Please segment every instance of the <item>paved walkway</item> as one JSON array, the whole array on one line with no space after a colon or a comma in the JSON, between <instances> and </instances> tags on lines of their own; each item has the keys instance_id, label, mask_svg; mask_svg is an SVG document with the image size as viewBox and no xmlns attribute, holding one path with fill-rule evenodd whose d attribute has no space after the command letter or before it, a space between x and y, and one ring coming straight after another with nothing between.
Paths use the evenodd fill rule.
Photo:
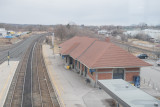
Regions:
<instances>
[{"instance_id":1,"label":"paved walkway","mask_svg":"<svg viewBox=\"0 0 160 107\"><path fill-rule=\"evenodd\" d=\"M10 61L10 62L9 66L7 61L6 61L0 65L0 107L2 107L4 104L8 91L13 77L19 62L20 61Z\"/></svg>"},{"instance_id":2,"label":"paved walkway","mask_svg":"<svg viewBox=\"0 0 160 107\"><path fill-rule=\"evenodd\" d=\"M49 45L43 45L43 52L45 61L48 71L49 75L53 85L58 97L58 99L61 104L61 106L70 107L111 107L110 105L112 100L110 96L105 92L102 90L95 88L92 87L88 84L86 84L85 79L85 78L70 70L66 70L64 66L64 61L58 54L54 55L53 54L52 50L51 50Z\"/></svg>"}]
</instances>

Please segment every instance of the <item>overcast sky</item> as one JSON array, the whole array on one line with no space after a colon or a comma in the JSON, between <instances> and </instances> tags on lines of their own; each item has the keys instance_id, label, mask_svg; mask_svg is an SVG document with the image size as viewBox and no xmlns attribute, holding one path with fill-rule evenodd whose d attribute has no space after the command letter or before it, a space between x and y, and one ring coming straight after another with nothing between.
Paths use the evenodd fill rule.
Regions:
<instances>
[{"instance_id":1,"label":"overcast sky","mask_svg":"<svg viewBox=\"0 0 160 107\"><path fill-rule=\"evenodd\" d=\"M0 0L0 23L6 23L27 24L66 24L70 22L74 22L77 24L82 25L80 24L89 25L126 25L137 24L143 22L144 22L150 25L155 25L160 24L160 0Z\"/></svg>"}]
</instances>

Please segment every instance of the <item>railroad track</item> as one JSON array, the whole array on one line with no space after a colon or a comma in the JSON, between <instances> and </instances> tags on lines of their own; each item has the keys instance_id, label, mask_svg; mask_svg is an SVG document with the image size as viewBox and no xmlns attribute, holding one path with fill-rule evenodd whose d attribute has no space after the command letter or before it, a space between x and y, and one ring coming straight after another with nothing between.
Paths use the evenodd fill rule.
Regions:
<instances>
[{"instance_id":1,"label":"railroad track","mask_svg":"<svg viewBox=\"0 0 160 107\"><path fill-rule=\"evenodd\" d=\"M26 40L20 43L14 47L8 50L4 51L2 55L0 55L0 64L7 60L8 52L9 50L10 56L11 58L16 57L20 57L22 54L23 56L23 54L27 49L28 48L30 43L31 43L39 37L37 36L38 37L34 36L36 37L29 38Z\"/></svg>"},{"instance_id":2,"label":"railroad track","mask_svg":"<svg viewBox=\"0 0 160 107\"><path fill-rule=\"evenodd\" d=\"M17 43L11 45L5 46L0 46L0 52L6 51L12 48L15 48L16 47L25 41L26 40L22 40Z\"/></svg>"},{"instance_id":3,"label":"railroad track","mask_svg":"<svg viewBox=\"0 0 160 107\"><path fill-rule=\"evenodd\" d=\"M44 63L42 52L42 43L44 39L43 36L42 38L38 40L38 42L33 43L28 49L28 50L23 58L23 60L20 65L21 67L19 68L17 73L16 73L8 94L7 98L5 102L4 107L59 107L59 105L50 80Z\"/></svg>"}]
</instances>

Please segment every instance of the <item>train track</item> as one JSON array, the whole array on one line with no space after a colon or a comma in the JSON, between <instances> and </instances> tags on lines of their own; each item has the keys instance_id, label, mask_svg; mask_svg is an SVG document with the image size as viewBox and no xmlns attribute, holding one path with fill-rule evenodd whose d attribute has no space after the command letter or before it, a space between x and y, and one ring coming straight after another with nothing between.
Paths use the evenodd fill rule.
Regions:
<instances>
[{"instance_id":1,"label":"train track","mask_svg":"<svg viewBox=\"0 0 160 107\"><path fill-rule=\"evenodd\" d=\"M20 68L17 69L18 71L15 75L11 85L10 90L8 94L7 98L5 102L4 107L59 107L59 105L50 80L44 63L42 52L42 43L44 39L43 37L31 45L23 58L23 61L19 64Z\"/></svg>"},{"instance_id":2,"label":"train track","mask_svg":"<svg viewBox=\"0 0 160 107\"><path fill-rule=\"evenodd\" d=\"M19 43L12 44L5 46L0 46L0 52L6 51L12 48L15 48L16 47L25 41L26 40L22 40L18 42Z\"/></svg>"},{"instance_id":3,"label":"train track","mask_svg":"<svg viewBox=\"0 0 160 107\"><path fill-rule=\"evenodd\" d=\"M5 51L4 51L2 55L0 55L0 64L7 60L8 52L10 53L10 57L13 58L19 57L24 54L22 53L26 53L25 52L29 46L30 42L31 43L38 38L38 36L34 36L34 37L29 38L22 42L21 42L14 47L11 48Z\"/></svg>"}]
</instances>

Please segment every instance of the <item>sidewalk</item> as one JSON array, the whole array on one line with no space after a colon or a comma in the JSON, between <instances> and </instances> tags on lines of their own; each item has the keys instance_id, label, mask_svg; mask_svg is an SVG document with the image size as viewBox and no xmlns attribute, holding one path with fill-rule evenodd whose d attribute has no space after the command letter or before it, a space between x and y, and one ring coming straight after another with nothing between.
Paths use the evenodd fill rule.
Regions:
<instances>
[{"instance_id":1,"label":"sidewalk","mask_svg":"<svg viewBox=\"0 0 160 107\"><path fill-rule=\"evenodd\" d=\"M8 66L8 61L6 61L0 65L0 107L2 107L4 105L5 99L6 99L9 88L12 81L12 79L13 77L19 62L20 61L10 61L10 63Z\"/></svg>"},{"instance_id":2,"label":"sidewalk","mask_svg":"<svg viewBox=\"0 0 160 107\"><path fill-rule=\"evenodd\" d=\"M63 61L64 62L60 56L58 54L54 55L53 54L52 50L51 50L49 45L43 45L43 54L48 72L53 85L58 97L59 102L61 103L60 105L64 107L110 107L112 99L107 93L102 90L95 88L92 87L88 84L86 84L85 80L86 79L81 76L77 74L77 73L70 70L65 70Z\"/></svg>"},{"instance_id":3,"label":"sidewalk","mask_svg":"<svg viewBox=\"0 0 160 107\"><path fill-rule=\"evenodd\" d=\"M147 80L145 84L144 81L141 81L140 85L141 83L140 89L145 92L152 96L160 99L160 91L158 89L156 90L155 86L152 86L153 84L152 85L147 83Z\"/></svg>"}]
</instances>

